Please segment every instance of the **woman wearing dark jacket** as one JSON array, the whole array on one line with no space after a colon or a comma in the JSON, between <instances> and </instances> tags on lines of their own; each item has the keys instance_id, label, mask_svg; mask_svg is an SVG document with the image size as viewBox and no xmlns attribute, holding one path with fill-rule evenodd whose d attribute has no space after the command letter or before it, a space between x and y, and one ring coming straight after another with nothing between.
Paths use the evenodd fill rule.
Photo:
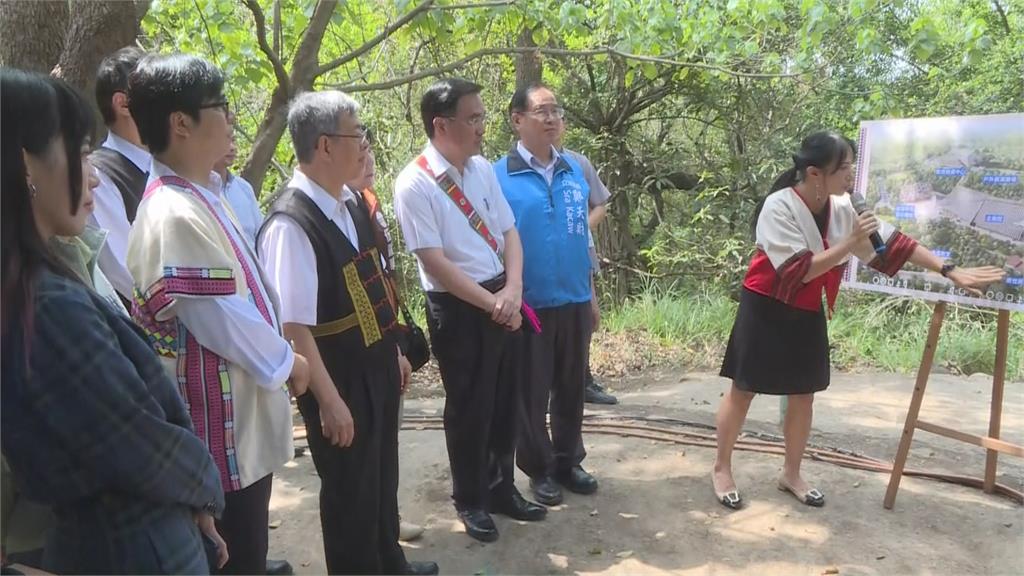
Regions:
<instances>
[{"instance_id":1,"label":"woman wearing dark jacket","mask_svg":"<svg viewBox=\"0 0 1024 576\"><path fill-rule=\"evenodd\" d=\"M53 508L56 524L47 541L41 567L55 573L203 573L209 570L201 532L218 546L219 561L226 560L227 551L212 525L224 502L218 472L204 444L192 433L190 419L174 383L167 378L143 333L55 257L47 245L54 236L77 236L84 231L96 182L86 158L93 128L93 114L83 98L63 82L40 75L3 68L0 72L0 195L2 199L2 404L2 449L22 496Z\"/></svg>"}]
</instances>

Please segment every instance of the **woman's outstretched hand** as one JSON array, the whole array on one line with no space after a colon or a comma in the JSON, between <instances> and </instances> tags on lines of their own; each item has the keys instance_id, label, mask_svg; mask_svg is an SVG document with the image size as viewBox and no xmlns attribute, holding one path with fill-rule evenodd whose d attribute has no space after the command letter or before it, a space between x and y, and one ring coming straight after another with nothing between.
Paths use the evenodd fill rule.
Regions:
<instances>
[{"instance_id":1,"label":"woman's outstretched hand","mask_svg":"<svg viewBox=\"0 0 1024 576\"><path fill-rule=\"evenodd\" d=\"M948 273L948 277L957 286L964 289L971 294L978 297L983 295L979 288L983 287L995 282L1001 281L1005 276L1005 272L1000 268L993 266L983 266L981 267L961 268L959 267L955 268Z\"/></svg>"}]
</instances>

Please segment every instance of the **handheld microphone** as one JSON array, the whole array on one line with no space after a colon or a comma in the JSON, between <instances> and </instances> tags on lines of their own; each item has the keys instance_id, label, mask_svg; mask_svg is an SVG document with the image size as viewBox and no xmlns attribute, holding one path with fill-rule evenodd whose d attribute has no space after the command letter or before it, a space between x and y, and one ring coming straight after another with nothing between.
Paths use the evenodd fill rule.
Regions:
<instances>
[{"instance_id":1,"label":"handheld microphone","mask_svg":"<svg viewBox=\"0 0 1024 576\"><path fill-rule=\"evenodd\" d=\"M851 191L850 194L852 205L858 215L868 211L868 207L864 198L864 197ZM880 234L876 231L869 236L869 239L877 255L883 256L886 250L885 244L881 238Z\"/></svg>"}]
</instances>

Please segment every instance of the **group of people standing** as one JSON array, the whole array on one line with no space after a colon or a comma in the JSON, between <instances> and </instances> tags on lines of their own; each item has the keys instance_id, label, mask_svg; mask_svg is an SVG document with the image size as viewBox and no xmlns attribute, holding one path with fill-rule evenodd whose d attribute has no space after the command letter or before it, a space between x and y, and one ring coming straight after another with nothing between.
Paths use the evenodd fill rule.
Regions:
<instances>
[{"instance_id":1,"label":"group of people standing","mask_svg":"<svg viewBox=\"0 0 1024 576\"><path fill-rule=\"evenodd\" d=\"M438 564L409 561L399 543L398 444L401 398L412 377L389 231L373 189L374 167L370 138L355 100L338 91L302 92L289 105L287 123L298 166L263 218L251 187L227 170L234 157L231 114L220 69L191 55L146 55L131 47L109 57L100 67L95 93L110 136L92 153L93 114L84 97L58 79L7 69L0 73L3 223L3 436L5 507L43 506L3 522L25 545L5 552L57 573L195 573L256 574L283 569L268 565L268 512L274 474L294 455L290 396L298 404L320 483L319 503L327 569L331 574L434 574ZM479 84L454 78L437 81L423 94L419 108L428 144L396 177L393 209L406 247L416 258L427 305L427 326L445 389L444 423L455 509L470 538L493 542L499 535L491 513L536 522L568 492L593 494L599 482L581 466L586 455L581 432L591 333L601 319L594 290L591 228L609 194L587 158L561 147L565 114L552 89L539 84L517 88L506 113L518 139L493 165L480 155L487 118ZM813 506L825 499L799 477L799 464L810 429L810 395L828 385L828 352L821 295L834 302L839 266L854 252L889 274L908 261L939 272L965 287L997 280L994 270L952 268L899 232L884 230L888 254L873 260L867 239L879 226L870 214L858 216L845 198L854 152L853 144L831 133L806 139L793 169L766 202L757 225L757 247L722 373L735 381L719 413L719 453L712 481L720 502L734 508L742 503L731 475L731 451L753 393L793 394L786 423L787 455L781 486ZM514 486L516 466L529 477L533 503Z\"/></svg>"},{"instance_id":2,"label":"group of people standing","mask_svg":"<svg viewBox=\"0 0 1024 576\"><path fill-rule=\"evenodd\" d=\"M57 78L3 69L3 421L5 558L62 573L281 573L290 567L267 562L269 505L274 475L294 454L290 396L298 404L321 485L319 498L326 562L329 573L437 574L434 562L410 562L399 544L398 439L401 399L411 379L389 230L372 187L375 170L369 135L354 99L338 91L305 92L290 101L287 122L298 165L263 217L251 186L227 170L234 159L233 120L220 69L190 54L148 55L128 47L103 60L95 92L109 135L94 152L92 111L83 96ZM421 113L428 144L395 181L395 213L408 249L416 256L427 301L428 328L446 392L444 418L456 510L470 537L489 542L499 537L491 512L529 521L544 519L547 508L524 499L513 483L515 463L528 475L535 498L546 506L562 502L562 488L590 495L598 482L583 469L582 417L590 335L599 315L594 296L590 219L609 196L587 159L561 148L564 112L548 87L522 87L512 98L508 115L521 140L494 166L479 155L486 122L480 86L458 78L438 81L422 96ZM544 421L550 397L552 433Z\"/></svg>"}]
</instances>

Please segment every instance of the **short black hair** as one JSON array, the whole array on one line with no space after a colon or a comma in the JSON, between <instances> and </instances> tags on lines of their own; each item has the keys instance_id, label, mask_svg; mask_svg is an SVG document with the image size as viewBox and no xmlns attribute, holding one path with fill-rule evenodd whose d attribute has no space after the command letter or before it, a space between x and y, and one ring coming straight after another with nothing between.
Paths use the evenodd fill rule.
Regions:
<instances>
[{"instance_id":1,"label":"short black hair","mask_svg":"<svg viewBox=\"0 0 1024 576\"><path fill-rule=\"evenodd\" d=\"M95 93L98 106L106 125L112 125L116 119L115 113L111 102L113 95L118 92L128 92L128 77L146 53L138 47L129 46L119 50L108 56L100 63L96 76Z\"/></svg>"},{"instance_id":2,"label":"short black hair","mask_svg":"<svg viewBox=\"0 0 1024 576\"><path fill-rule=\"evenodd\" d=\"M429 139L434 138L434 129L433 122L436 117L450 117L455 114L459 100L464 96L478 94L483 90L479 84L460 78L449 78L440 80L428 88L421 100L420 109L425 131Z\"/></svg>"},{"instance_id":3,"label":"short black hair","mask_svg":"<svg viewBox=\"0 0 1024 576\"><path fill-rule=\"evenodd\" d=\"M518 87L513 94L509 106L508 111L509 117L516 112L526 112L528 107L529 97L534 91L541 89L551 89L546 85L539 82L531 82L531 83Z\"/></svg>"},{"instance_id":4,"label":"short black hair","mask_svg":"<svg viewBox=\"0 0 1024 576\"><path fill-rule=\"evenodd\" d=\"M192 55L173 54L147 56L140 61L129 77L128 95L130 111L139 131L140 138L153 154L161 154L169 145L169 119L172 113L182 111L198 121L200 116L200 107L204 104L223 98L224 77L221 71L207 60Z\"/></svg>"}]
</instances>

